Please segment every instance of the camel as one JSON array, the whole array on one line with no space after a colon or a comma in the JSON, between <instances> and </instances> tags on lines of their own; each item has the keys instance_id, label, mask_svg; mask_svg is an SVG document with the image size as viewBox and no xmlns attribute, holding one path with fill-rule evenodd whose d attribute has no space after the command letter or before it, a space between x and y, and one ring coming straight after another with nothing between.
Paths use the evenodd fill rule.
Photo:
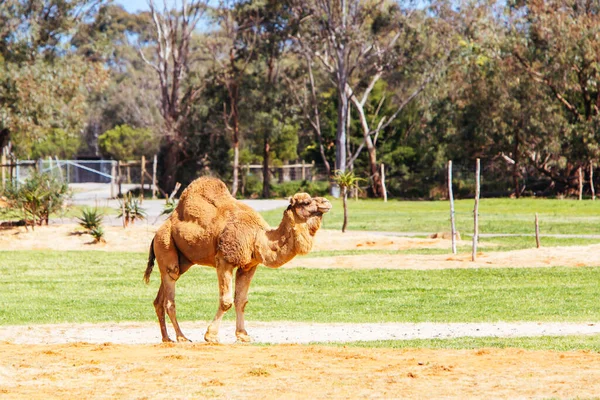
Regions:
<instances>
[{"instance_id":1,"label":"camel","mask_svg":"<svg viewBox=\"0 0 600 400\"><path fill-rule=\"evenodd\" d=\"M271 228L255 210L232 197L224 183L216 178L202 177L192 182L183 192L175 210L157 231L150 246L149 257L144 279L147 284L156 259L160 270L161 282L154 304L160 327L163 342L170 342L165 323L165 312L169 317L174 328L178 342L189 341L182 332L176 319L175 290L176 281L193 265L202 265L216 268L219 290L219 307L204 336L207 342L218 343L218 334L221 321L225 313L234 305L236 314L236 339L241 342L248 342L252 340L245 329L244 310L247 303L250 284L259 264L272 268L278 268L296 256L308 253L312 248L314 237L321 225L323 214L331 209L331 204L327 199L319 197L312 198L308 193L298 193L290 198L290 204L284 212L282 220L277 228ZM232 277L236 267L235 290L232 294Z\"/></svg>"}]
</instances>

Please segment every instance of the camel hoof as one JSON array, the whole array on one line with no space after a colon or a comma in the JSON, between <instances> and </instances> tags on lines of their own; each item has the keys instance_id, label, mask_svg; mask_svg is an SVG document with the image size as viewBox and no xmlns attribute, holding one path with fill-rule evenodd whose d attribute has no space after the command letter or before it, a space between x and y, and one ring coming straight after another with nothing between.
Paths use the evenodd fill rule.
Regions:
<instances>
[{"instance_id":1,"label":"camel hoof","mask_svg":"<svg viewBox=\"0 0 600 400\"><path fill-rule=\"evenodd\" d=\"M236 332L236 334L237 342L244 343L251 343L253 340L251 336L244 332Z\"/></svg>"},{"instance_id":2,"label":"camel hoof","mask_svg":"<svg viewBox=\"0 0 600 400\"><path fill-rule=\"evenodd\" d=\"M209 343L213 343L218 344L219 342L218 335L216 334L211 333L207 332L204 337L205 341Z\"/></svg>"},{"instance_id":3,"label":"camel hoof","mask_svg":"<svg viewBox=\"0 0 600 400\"><path fill-rule=\"evenodd\" d=\"M190 340L184 336L177 336L177 342L190 342L191 344L191 340Z\"/></svg>"},{"instance_id":4,"label":"camel hoof","mask_svg":"<svg viewBox=\"0 0 600 400\"><path fill-rule=\"evenodd\" d=\"M168 337L163 337L162 340L163 343L174 343L174 341Z\"/></svg>"}]
</instances>

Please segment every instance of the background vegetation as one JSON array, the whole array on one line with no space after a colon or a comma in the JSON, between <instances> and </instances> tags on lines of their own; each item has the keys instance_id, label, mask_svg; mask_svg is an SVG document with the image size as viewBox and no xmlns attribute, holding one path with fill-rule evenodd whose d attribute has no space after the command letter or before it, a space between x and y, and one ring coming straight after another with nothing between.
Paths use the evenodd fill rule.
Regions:
<instances>
[{"instance_id":1,"label":"background vegetation","mask_svg":"<svg viewBox=\"0 0 600 400\"><path fill-rule=\"evenodd\" d=\"M386 165L387 189L391 196L430 198L444 197L445 161L454 160L458 197L471 195L474 158L482 158L485 195L570 195L579 187L578 168L583 167L586 183L599 158L600 43L596 34L600 21L600 2L575 0L528 1L460 0L402 1L238 0L214 2L188 1L186 13L151 4L148 9L134 14L107 0L5 0L0 5L0 145L18 158L75 157L131 158L159 153L160 185L169 194L176 180L185 184L202 173L222 177L236 194L241 180L240 164L263 163L263 177L252 183L262 188L250 192L267 197L280 194L269 185L269 166L298 160L315 161L326 181L334 170L351 170L368 181L368 196L382 196L380 164Z\"/></svg>"}]
</instances>

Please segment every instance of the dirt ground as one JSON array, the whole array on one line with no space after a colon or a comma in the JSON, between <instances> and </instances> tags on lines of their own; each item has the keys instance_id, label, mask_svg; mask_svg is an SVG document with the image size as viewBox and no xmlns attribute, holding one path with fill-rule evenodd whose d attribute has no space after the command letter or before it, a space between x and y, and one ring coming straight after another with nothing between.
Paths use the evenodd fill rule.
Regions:
<instances>
[{"instance_id":1,"label":"dirt ground","mask_svg":"<svg viewBox=\"0 0 600 400\"><path fill-rule=\"evenodd\" d=\"M0 342L0 397L35 399L62 398L83 399L105 398L142 399L171 398L185 399L198 398L257 398L266 399L289 398L517 398L567 398L596 396L600 391L600 355L583 352L568 352L526 351L517 349L439 350L415 349L404 350L343 348L291 345L279 345L264 347L242 345L172 344L142 345L89 344L77 343L62 345L32 345L25 347Z\"/></svg>"},{"instance_id":2,"label":"dirt ground","mask_svg":"<svg viewBox=\"0 0 600 400\"><path fill-rule=\"evenodd\" d=\"M135 399L176 398L529 398L566 398L599 396L600 390L600 354L592 352L528 351L517 349L439 350L415 349L403 350L294 345L270 345L266 346L189 344L113 344L107 336L107 343L87 343L79 340L62 344L19 344L14 341L0 341L0 398L42 399L51 398L116 398ZM469 262L470 254L450 255L370 255L296 258L288 267L340 268L463 268L573 266L600 265L600 244L589 246L535 249L498 253L482 251L476 263ZM74 225L49 226L26 232L24 228L0 230L0 250L48 249L61 250L134 251L146 252L156 227L143 224L129 228L106 227L107 245L92 245L90 236L74 234L78 228ZM449 241L440 239L420 239L385 236L373 233L322 231L316 241L315 250L450 248ZM107 334L119 336L118 324Z\"/></svg>"},{"instance_id":3,"label":"dirt ground","mask_svg":"<svg viewBox=\"0 0 600 400\"><path fill-rule=\"evenodd\" d=\"M471 261L471 252L454 255L450 252L451 245L449 240L399 237L370 232L350 232L342 233L337 230L322 230L317 233L313 251L342 250L404 250L422 248L448 249L448 254L428 255L404 254L389 255L379 254L315 257L310 254L295 258L282 268L306 267L311 268L349 268L422 269L467 268L536 267L567 266L576 267L600 265L600 243L588 246L554 247L546 247L504 252L491 252L494 246L481 246L475 263ZM82 234L80 228L74 224L55 225L40 227L26 231L23 227L0 230L0 250L83 250L106 251L130 251L147 252L157 226L143 223L126 228L105 226L107 244L93 244L90 235ZM458 244L468 245L467 241Z\"/></svg>"}]
</instances>

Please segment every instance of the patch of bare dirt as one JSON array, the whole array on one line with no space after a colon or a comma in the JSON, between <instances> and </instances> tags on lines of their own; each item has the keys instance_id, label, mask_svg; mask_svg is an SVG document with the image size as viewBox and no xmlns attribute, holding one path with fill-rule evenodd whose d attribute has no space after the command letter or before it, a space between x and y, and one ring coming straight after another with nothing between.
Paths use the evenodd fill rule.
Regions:
<instances>
[{"instance_id":1,"label":"patch of bare dirt","mask_svg":"<svg viewBox=\"0 0 600 400\"><path fill-rule=\"evenodd\" d=\"M402 269L486 268L519 267L549 267L556 266L579 267L600 265L600 244L585 246L553 247L502 252L485 251L493 247L487 247L477 254L477 262L472 262L470 253L451 255L449 240L399 237L358 231L342 233L336 230L322 230L317 233L313 251L342 250L392 250L427 249L448 249L448 254L429 255L407 254L372 254L322 257L316 257L312 254L295 258L283 267L288 268L302 267L313 268L346 268L367 269L371 268ZM151 241L158 226L143 223L126 228L111 226L105 227L107 244L93 244L91 236L82 233L81 228L74 224L55 225L38 227L34 230L19 227L0 230L0 250L86 250L147 252Z\"/></svg>"},{"instance_id":2,"label":"patch of bare dirt","mask_svg":"<svg viewBox=\"0 0 600 400\"><path fill-rule=\"evenodd\" d=\"M414 349L409 350L338 348L315 346L279 345L266 347L195 344L122 345L77 343L61 345L30 345L26 347L7 343L0 343L0 397L29 399L68 398L263 398L267 399L282 398L495 398L593 397L600 393L600 354L585 352L526 351L515 349L442 350Z\"/></svg>"}]
</instances>

